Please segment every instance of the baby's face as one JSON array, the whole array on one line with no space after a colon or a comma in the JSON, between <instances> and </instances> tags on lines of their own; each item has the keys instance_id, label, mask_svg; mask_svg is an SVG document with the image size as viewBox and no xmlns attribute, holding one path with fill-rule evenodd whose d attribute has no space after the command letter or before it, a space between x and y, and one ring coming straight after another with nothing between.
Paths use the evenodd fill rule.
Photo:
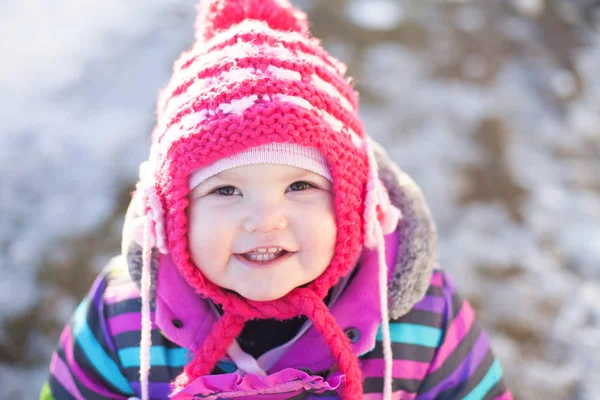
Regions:
<instances>
[{"instance_id":1,"label":"baby's face","mask_svg":"<svg viewBox=\"0 0 600 400\"><path fill-rule=\"evenodd\" d=\"M333 258L336 239L336 228L332 184L325 178L307 170L283 165L258 164L238 167L224 171L204 181L190 193L188 213L190 227L188 239L192 259L204 276L217 285L235 291L249 300L266 301L281 298L293 289L310 282L323 273Z\"/></svg>"}]
</instances>

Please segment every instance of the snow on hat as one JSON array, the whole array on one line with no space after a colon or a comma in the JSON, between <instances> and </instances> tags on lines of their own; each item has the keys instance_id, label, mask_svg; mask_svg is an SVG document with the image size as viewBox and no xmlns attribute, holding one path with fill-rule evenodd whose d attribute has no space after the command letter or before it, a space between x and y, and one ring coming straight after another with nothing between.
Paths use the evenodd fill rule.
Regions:
<instances>
[{"instance_id":1,"label":"snow on hat","mask_svg":"<svg viewBox=\"0 0 600 400\"><path fill-rule=\"evenodd\" d=\"M194 357L173 384L176 392L198 377L210 373L249 319L286 319L305 314L328 344L340 370L347 377L341 393L344 399L362 398L362 379L357 358L352 352L350 343L322 300L330 289L352 269L363 247L377 247L379 253L381 305L386 370L384 384L385 399L391 396L391 350L389 338L386 268L383 235L395 229L400 212L392 206L379 179L370 141L358 116L358 96L345 76L346 67L324 51L318 40L310 36L306 15L292 7L288 0L204 0L199 5L196 26L196 42L175 61L170 82L160 95L149 160L141 164L136 199L145 219L143 240L142 303L141 383L143 400L148 398L151 281L150 262L152 248L171 256L183 277L200 295L208 297L223 308L223 314L201 347L194 350ZM337 229L335 255L324 273L308 285L293 290L281 299L264 302L251 301L218 286L206 279L192 261L188 246L186 209L191 185L234 165L243 165L244 158L256 163L262 157L279 157L287 164L306 168L307 161L316 172L332 180Z\"/></svg>"}]
</instances>

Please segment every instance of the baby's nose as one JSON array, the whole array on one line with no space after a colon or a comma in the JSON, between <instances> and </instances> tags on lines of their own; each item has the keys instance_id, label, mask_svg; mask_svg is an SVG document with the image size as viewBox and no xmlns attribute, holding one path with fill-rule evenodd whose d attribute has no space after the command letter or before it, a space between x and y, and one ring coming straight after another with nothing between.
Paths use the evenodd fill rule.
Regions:
<instances>
[{"instance_id":1,"label":"baby's nose","mask_svg":"<svg viewBox=\"0 0 600 400\"><path fill-rule=\"evenodd\" d=\"M285 230L288 226L288 221L281 208L274 206L261 206L263 207L258 207L245 218L243 225L244 229L249 232L259 231L260 232L269 232L275 230Z\"/></svg>"}]
</instances>

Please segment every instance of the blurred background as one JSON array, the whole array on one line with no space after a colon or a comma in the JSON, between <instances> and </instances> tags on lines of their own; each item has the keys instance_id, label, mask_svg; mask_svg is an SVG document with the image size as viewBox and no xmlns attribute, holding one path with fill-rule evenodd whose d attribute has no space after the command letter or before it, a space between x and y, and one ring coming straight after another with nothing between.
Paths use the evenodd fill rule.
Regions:
<instances>
[{"instance_id":1,"label":"blurred background","mask_svg":"<svg viewBox=\"0 0 600 400\"><path fill-rule=\"evenodd\" d=\"M293 2L309 14L313 32L333 55L346 62L361 94L361 113L369 133L386 147L394 159L422 188L439 227L439 259L477 310L518 399L600 400L600 8L595 0L299 0ZM37 399L58 334L108 258L118 253L123 214L138 173L138 164L147 157L157 91L167 83L174 59L192 43L196 0L53 0L5 0L0 3L0 172L0 399Z\"/></svg>"}]
</instances>

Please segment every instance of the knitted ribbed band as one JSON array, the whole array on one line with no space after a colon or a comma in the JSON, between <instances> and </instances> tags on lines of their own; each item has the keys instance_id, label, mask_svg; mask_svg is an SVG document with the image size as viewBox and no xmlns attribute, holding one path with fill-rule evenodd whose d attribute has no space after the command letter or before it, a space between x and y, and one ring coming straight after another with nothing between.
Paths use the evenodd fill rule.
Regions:
<instances>
[{"instance_id":1,"label":"knitted ribbed band","mask_svg":"<svg viewBox=\"0 0 600 400\"><path fill-rule=\"evenodd\" d=\"M302 146L291 143L270 143L265 145L254 147L236 154L232 156L221 159L208 166L198 169L191 174L188 180L188 185L191 190L207 179L217 174L226 170L245 165L260 164L277 164L291 166L311 171L324 177L333 182L327 162L320 152L316 148Z\"/></svg>"}]
</instances>

